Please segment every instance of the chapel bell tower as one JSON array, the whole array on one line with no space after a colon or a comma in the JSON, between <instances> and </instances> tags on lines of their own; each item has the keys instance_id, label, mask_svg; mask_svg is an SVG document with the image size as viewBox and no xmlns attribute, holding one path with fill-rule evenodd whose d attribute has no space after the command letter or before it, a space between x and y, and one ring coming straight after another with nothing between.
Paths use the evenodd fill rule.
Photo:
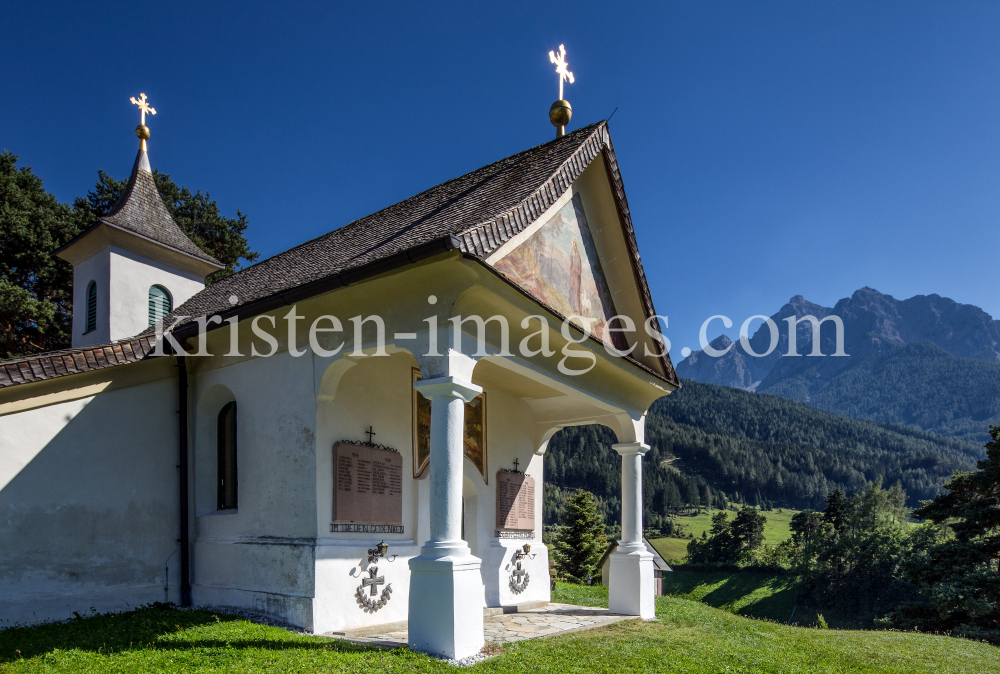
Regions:
<instances>
[{"instance_id":1,"label":"chapel bell tower","mask_svg":"<svg viewBox=\"0 0 1000 674\"><path fill-rule=\"evenodd\" d=\"M157 114L147 103L145 94L130 100L140 108L142 122L136 129L140 147L127 185L118 203L92 226L53 253L74 267L72 347L97 345L134 337L205 287L205 277L224 267L217 260L203 251L185 234L171 217L158 193L148 159L146 142L151 136L145 122L145 113Z\"/></svg>"}]
</instances>

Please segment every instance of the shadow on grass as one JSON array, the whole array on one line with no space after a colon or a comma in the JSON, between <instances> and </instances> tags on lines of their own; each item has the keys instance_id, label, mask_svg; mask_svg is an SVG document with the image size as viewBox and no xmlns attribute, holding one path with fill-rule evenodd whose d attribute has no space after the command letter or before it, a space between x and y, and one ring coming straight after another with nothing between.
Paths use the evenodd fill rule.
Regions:
<instances>
[{"instance_id":1,"label":"shadow on grass","mask_svg":"<svg viewBox=\"0 0 1000 674\"><path fill-rule=\"evenodd\" d=\"M664 577L664 594L697 600L714 607L725 609L744 616L781 622L786 622L792 615L799 592L799 581L793 576L751 571L728 572L676 571Z\"/></svg>"},{"instance_id":2,"label":"shadow on grass","mask_svg":"<svg viewBox=\"0 0 1000 674\"><path fill-rule=\"evenodd\" d=\"M155 650L183 650L219 648L282 650L336 650L346 652L371 650L366 646L341 641L317 642L304 640L244 639L229 640L216 638L169 639L160 641L162 637L198 627L217 625L243 620L236 616L200 610L179 610L168 604L157 603L132 611L121 613L94 614L62 623L11 627L0 632L0 663L30 658L56 651L78 650L107 654L155 646Z\"/></svg>"}]
</instances>

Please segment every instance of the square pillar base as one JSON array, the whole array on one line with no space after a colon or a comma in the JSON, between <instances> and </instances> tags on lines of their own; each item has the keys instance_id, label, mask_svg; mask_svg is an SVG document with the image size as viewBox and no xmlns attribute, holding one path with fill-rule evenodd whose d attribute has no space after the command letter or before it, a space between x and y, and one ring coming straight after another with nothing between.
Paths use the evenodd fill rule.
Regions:
<instances>
[{"instance_id":1,"label":"square pillar base","mask_svg":"<svg viewBox=\"0 0 1000 674\"><path fill-rule=\"evenodd\" d=\"M655 608L654 569L651 555L644 547L640 550L632 551L616 551L610 555L610 567L609 608L610 612L626 615L635 615L647 620L655 617Z\"/></svg>"},{"instance_id":2,"label":"square pillar base","mask_svg":"<svg viewBox=\"0 0 1000 674\"><path fill-rule=\"evenodd\" d=\"M410 649L452 659L459 659L478 654L484 645L483 611L484 589L480 568L480 559L470 555L431 559L420 556L408 561L411 574L408 613L408 640Z\"/></svg>"}]
</instances>

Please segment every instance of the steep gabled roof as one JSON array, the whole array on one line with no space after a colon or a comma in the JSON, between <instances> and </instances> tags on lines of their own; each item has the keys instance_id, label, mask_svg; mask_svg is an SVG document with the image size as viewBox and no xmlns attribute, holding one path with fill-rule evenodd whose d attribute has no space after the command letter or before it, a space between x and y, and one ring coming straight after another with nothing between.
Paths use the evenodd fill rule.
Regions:
<instances>
[{"instance_id":1,"label":"steep gabled roof","mask_svg":"<svg viewBox=\"0 0 1000 674\"><path fill-rule=\"evenodd\" d=\"M641 262L625 194L606 122L599 122L463 175L217 281L176 308L172 316L242 315L241 308L310 284L317 284L340 274L340 286L350 283L348 272L438 241L453 239L462 251L482 260L545 213L596 158L602 157L612 182L612 188L632 260L633 272L647 318L656 313ZM658 374L673 385L680 386L668 355L661 359L665 375ZM228 303L231 295L239 298L235 307Z\"/></svg>"},{"instance_id":2,"label":"steep gabled roof","mask_svg":"<svg viewBox=\"0 0 1000 674\"><path fill-rule=\"evenodd\" d=\"M216 282L175 309L174 314L196 317L230 311L229 297L234 294L239 300L236 308L299 286L362 266L446 237L458 237L461 250L481 257L539 217L570 185L599 151L602 136L606 136L606 125L599 123L574 131L559 139L529 149L451 180L251 266Z\"/></svg>"},{"instance_id":3,"label":"steep gabled roof","mask_svg":"<svg viewBox=\"0 0 1000 674\"><path fill-rule=\"evenodd\" d=\"M598 156L605 163L632 262L634 276L647 317L656 315L641 262L622 182L606 122L598 122L463 175L249 267L217 281L179 306L163 321L167 326L178 316L193 318L214 315L247 317L381 273L399 265L446 250L458 249L483 263L490 253L542 216ZM663 375L630 358L631 362L676 386L680 385L668 355L663 355ZM229 304L231 295L239 298L235 305ZM532 298L545 307L540 298Z\"/></svg>"},{"instance_id":4,"label":"steep gabled roof","mask_svg":"<svg viewBox=\"0 0 1000 674\"><path fill-rule=\"evenodd\" d=\"M224 265L201 249L183 232L170 215L159 194L150 167L147 151L140 147L128 182L122 196L109 213L99 218L99 222L56 250L56 254L72 245L102 223L131 233L187 255L209 263L221 269Z\"/></svg>"}]
</instances>

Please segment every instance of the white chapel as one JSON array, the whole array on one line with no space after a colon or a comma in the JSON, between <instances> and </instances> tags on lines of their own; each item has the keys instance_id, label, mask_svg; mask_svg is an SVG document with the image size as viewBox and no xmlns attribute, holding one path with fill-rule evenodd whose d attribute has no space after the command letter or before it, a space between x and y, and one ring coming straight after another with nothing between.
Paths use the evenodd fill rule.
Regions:
<instances>
[{"instance_id":1,"label":"white chapel","mask_svg":"<svg viewBox=\"0 0 1000 674\"><path fill-rule=\"evenodd\" d=\"M112 211L54 254L74 266L72 349L0 362L0 619L8 623L69 618L73 611L112 611L156 601L247 609L318 634L407 621L411 648L457 659L483 647L483 609L549 600L548 557L542 538L543 457L550 437L566 426L601 423L616 433L622 468L622 533L608 570L611 612L653 618L654 566L642 538L642 469L645 413L653 402L680 386L659 331L607 122L577 129L464 175L205 286L205 279L222 265L192 242L171 218L152 181L145 124L139 126L140 146L124 195Z\"/></svg>"}]
</instances>

